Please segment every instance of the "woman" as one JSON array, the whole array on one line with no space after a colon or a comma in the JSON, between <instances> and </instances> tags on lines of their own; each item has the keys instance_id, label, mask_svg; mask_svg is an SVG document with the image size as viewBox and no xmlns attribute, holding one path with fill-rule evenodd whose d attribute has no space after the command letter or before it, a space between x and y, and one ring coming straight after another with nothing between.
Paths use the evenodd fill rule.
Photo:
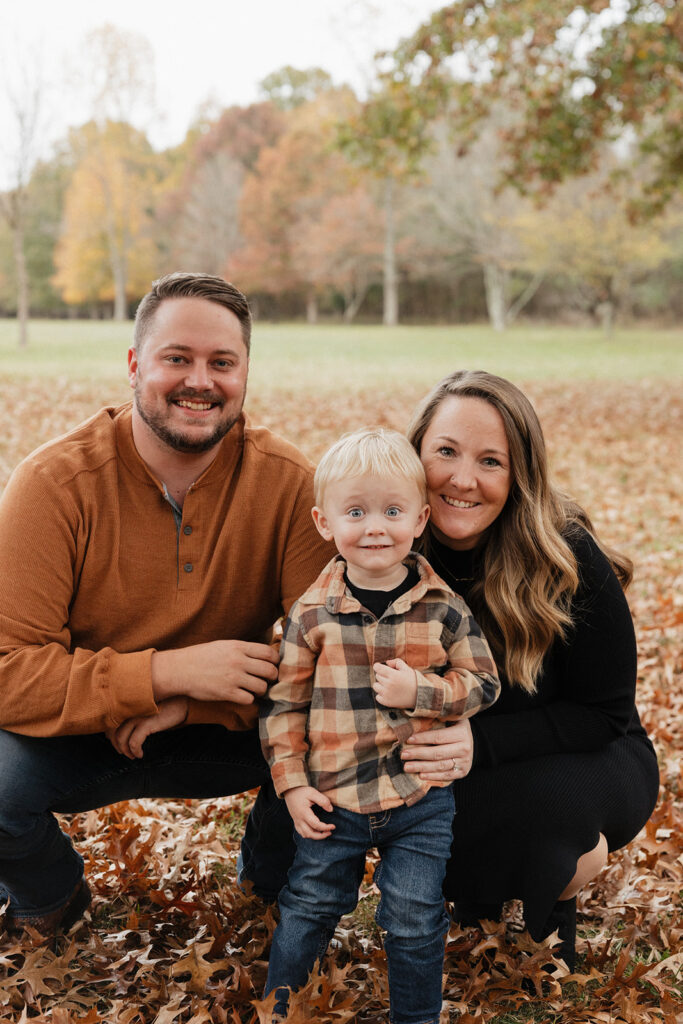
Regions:
<instances>
[{"instance_id":1,"label":"woman","mask_svg":"<svg viewBox=\"0 0 683 1024\"><path fill-rule=\"evenodd\" d=\"M586 512L549 484L544 438L536 415L527 398L509 381L481 371L461 371L444 378L420 405L408 433L425 466L431 510L426 552L437 572L468 602L494 650L503 685L498 703L472 720L418 737L405 754L405 769L436 781L455 780L456 813L452 856L445 884L446 897L455 901L454 916L463 926L499 916L505 899L523 899L525 924L536 942L559 929L562 956L571 970L575 964L575 893L602 869L609 851L627 844L647 821L657 798L659 779L655 752L641 725L635 705L636 653L632 620L622 589L631 579L631 563L598 542Z\"/></svg>"}]
</instances>

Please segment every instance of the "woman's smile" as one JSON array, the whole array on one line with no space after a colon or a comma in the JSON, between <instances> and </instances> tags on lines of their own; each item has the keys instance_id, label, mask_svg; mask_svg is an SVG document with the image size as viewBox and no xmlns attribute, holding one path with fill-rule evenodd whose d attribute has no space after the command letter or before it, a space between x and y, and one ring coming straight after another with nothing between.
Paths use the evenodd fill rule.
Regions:
<instances>
[{"instance_id":1,"label":"woman's smile","mask_svg":"<svg viewBox=\"0 0 683 1024\"><path fill-rule=\"evenodd\" d=\"M436 411L423 437L420 455L425 468L431 512L431 527L438 539L454 549L469 549L474 547L501 512L507 500L512 482L512 474L507 437L501 415L491 404L479 398L452 396L444 400Z\"/></svg>"}]
</instances>

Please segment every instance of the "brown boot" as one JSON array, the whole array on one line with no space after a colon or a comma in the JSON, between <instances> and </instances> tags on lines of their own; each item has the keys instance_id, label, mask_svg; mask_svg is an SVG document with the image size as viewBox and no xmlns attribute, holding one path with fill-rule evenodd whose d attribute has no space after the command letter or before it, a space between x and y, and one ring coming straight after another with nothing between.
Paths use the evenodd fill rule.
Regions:
<instances>
[{"instance_id":1,"label":"brown boot","mask_svg":"<svg viewBox=\"0 0 683 1024\"><path fill-rule=\"evenodd\" d=\"M44 914L33 913L29 911L18 911L15 915L10 906L5 915L5 925L8 932L19 932L28 926L34 929L44 936L51 936L59 932L66 932L80 918L91 903L91 893L84 876L79 882L67 901L61 907Z\"/></svg>"}]
</instances>

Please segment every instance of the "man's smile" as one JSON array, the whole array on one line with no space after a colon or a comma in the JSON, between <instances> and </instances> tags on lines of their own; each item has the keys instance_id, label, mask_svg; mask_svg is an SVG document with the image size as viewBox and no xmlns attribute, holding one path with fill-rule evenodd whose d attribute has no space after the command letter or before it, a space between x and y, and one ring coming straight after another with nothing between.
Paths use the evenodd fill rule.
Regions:
<instances>
[{"instance_id":1,"label":"man's smile","mask_svg":"<svg viewBox=\"0 0 683 1024\"><path fill-rule=\"evenodd\" d=\"M174 404L182 408L186 408L195 411L205 411L215 407L219 403L182 400L173 400L173 404Z\"/></svg>"}]
</instances>

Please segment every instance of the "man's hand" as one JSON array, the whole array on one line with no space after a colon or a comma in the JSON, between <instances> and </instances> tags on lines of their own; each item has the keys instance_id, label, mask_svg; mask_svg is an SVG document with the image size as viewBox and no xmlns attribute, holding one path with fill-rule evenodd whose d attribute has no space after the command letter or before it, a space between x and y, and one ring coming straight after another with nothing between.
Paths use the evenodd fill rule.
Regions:
<instances>
[{"instance_id":1,"label":"man's hand","mask_svg":"<svg viewBox=\"0 0 683 1024\"><path fill-rule=\"evenodd\" d=\"M284 798L297 832L304 838L317 840L327 838L336 827L331 824L326 824L321 821L312 810L313 806L317 805L328 811L332 811L333 806L328 798L313 787L302 786L293 788L285 792Z\"/></svg>"},{"instance_id":2,"label":"man's hand","mask_svg":"<svg viewBox=\"0 0 683 1024\"><path fill-rule=\"evenodd\" d=\"M279 655L275 649L266 644L234 640L208 642L180 649L155 652L152 656L152 679L154 699L158 702L180 695L203 701L226 701L247 705L266 692L268 683L277 680Z\"/></svg>"},{"instance_id":3,"label":"man's hand","mask_svg":"<svg viewBox=\"0 0 683 1024\"><path fill-rule=\"evenodd\" d=\"M188 701L186 697L174 697L162 701L158 704L159 709L157 714L148 716L132 718L126 721L115 730L108 730L106 734L111 743L119 753L131 759L143 757L143 744L147 737L153 733L168 730L182 725L187 717Z\"/></svg>"},{"instance_id":4,"label":"man's hand","mask_svg":"<svg viewBox=\"0 0 683 1024\"><path fill-rule=\"evenodd\" d=\"M375 663L373 667L376 679L373 687L378 703L387 707L414 710L417 698L417 680L415 670L411 668L401 659L391 659L384 663Z\"/></svg>"}]
</instances>

